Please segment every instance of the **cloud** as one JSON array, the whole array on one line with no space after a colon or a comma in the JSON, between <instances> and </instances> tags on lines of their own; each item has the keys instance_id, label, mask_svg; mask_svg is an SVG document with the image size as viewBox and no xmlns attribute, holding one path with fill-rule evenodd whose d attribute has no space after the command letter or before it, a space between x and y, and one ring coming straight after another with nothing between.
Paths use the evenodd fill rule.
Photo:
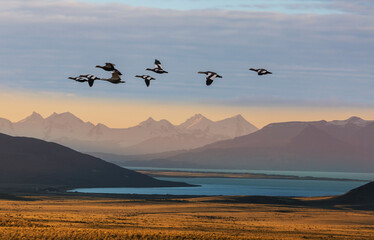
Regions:
<instances>
[{"instance_id":1,"label":"cloud","mask_svg":"<svg viewBox=\"0 0 374 240\"><path fill-rule=\"evenodd\" d=\"M7 1L1 1L0 20L3 26L0 35L0 59L2 63L0 67L0 82L3 86L33 90L58 91L81 95L105 98L154 99L197 102L210 98L219 103L232 95L244 100L249 95L260 102L264 102L273 96L285 96L293 101L303 103L302 99L312 96L320 96L323 100L334 99L345 102L365 101L374 102L374 97L367 90L373 88L372 80L374 72L372 68L374 47L374 16L366 13L372 11L370 6L364 11L362 0L352 7L348 1L327 1L327 6L349 12L345 14L299 14L293 15L276 12L265 12L222 10L201 10L181 11L136 7L115 3L90 3L67 0L33 0L23 1L19 0ZM90 73L103 77L109 74L93 67L108 61L113 61L125 74L126 84L121 87L102 83L90 89L67 80L68 76ZM133 75L145 73L144 69L153 65L154 58L160 58L170 74L157 77L151 88L145 90L143 82L133 79ZM204 69L218 72L225 77L217 80L209 89L204 84L204 78L195 73ZM247 70L251 67L265 67L271 69L275 74L268 78L259 78Z\"/></svg>"},{"instance_id":2,"label":"cloud","mask_svg":"<svg viewBox=\"0 0 374 240\"><path fill-rule=\"evenodd\" d=\"M374 11L374 2L369 0L357 0L353 1L347 0L330 0L329 8L330 7L331 8L338 9L347 13L357 14L364 15L368 15L372 16Z\"/></svg>"}]
</instances>

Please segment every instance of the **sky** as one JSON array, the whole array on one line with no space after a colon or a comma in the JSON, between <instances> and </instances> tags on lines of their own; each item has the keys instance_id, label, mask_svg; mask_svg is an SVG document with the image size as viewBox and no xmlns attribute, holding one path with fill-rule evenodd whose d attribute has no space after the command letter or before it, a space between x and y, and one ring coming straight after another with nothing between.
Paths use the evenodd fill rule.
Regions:
<instances>
[{"instance_id":1,"label":"sky","mask_svg":"<svg viewBox=\"0 0 374 240\"><path fill-rule=\"evenodd\" d=\"M283 0L258 1L242 0L224 1L220 0L119 0L115 1L85 0L0 0L0 117L16 121L36 111L47 117L50 113L69 111L87 121L105 124L112 127L125 127L132 126L151 116L157 120L165 118L176 124L180 123L195 113L200 113L215 121L241 113L249 121L259 127L273 122L301 120L342 119L354 115L374 120L374 2L361 0L352 1L344 0ZM94 67L112 61L124 75L125 84L117 85L97 81L93 88L66 78L88 73L103 77L110 77L109 73ZM224 78L215 80L210 87L205 86L205 77L196 73L207 70L218 72ZM169 74L159 76L144 69L152 66L155 58L160 60ZM133 78L139 74L150 74L156 78L148 89L141 79ZM269 69L274 74L260 77L249 71L250 67Z\"/></svg>"}]
</instances>

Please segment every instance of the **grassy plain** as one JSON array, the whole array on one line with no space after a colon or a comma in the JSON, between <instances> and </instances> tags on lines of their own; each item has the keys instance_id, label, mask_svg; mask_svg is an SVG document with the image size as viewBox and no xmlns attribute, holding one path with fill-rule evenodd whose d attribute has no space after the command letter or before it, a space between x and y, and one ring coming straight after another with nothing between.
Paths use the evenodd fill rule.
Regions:
<instances>
[{"instance_id":1,"label":"grassy plain","mask_svg":"<svg viewBox=\"0 0 374 240\"><path fill-rule=\"evenodd\" d=\"M24 197L28 200L0 200L0 239L348 239L374 239L374 211L348 209L343 206L324 208L288 204L258 204L242 202L237 202L231 197L211 197L184 199L152 200L142 200L87 196L50 196Z\"/></svg>"}]
</instances>

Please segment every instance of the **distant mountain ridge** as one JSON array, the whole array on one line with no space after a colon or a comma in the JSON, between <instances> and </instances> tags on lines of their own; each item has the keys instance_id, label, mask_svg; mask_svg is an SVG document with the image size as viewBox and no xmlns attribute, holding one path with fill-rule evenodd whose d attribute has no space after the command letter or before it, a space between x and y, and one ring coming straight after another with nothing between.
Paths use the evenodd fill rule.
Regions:
<instances>
[{"instance_id":1,"label":"distant mountain ridge","mask_svg":"<svg viewBox=\"0 0 374 240\"><path fill-rule=\"evenodd\" d=\"M55 113L44 119L40 114L33 112L31 115L20 121L13 123L6 119L0 117L0 132L13 136L21 136L32 137L58 143L85 152L100 152L118 154L144 154L159 153L169 151L191 149L203 146L218 141L232 138L248 134L258 130L255 126L245 120L242 116L238 115L230 118L215 122L208 119L201 114L197 114L179 125L175 125L164 119L159 121L149 118L136 126L127 128L110 128L100 123L95 125L90 122L85 122L69 112L59 114Z\"/></svg>"},{"instance_id":2,"label":"distant mountain ridge","mask_svg":"<svg viewBox=\"0 0 374 240\"><path fill-rule=\"evenodd\" d=\"M129 166L180 167L217 168L272 170L294 170L317 171L347 171L374 172L374 122L361 119L357 117L353 117L346 120L338 121L293 122L273 123L253 133L227 140L220 141L195 149L163 158L140 162L130 161L124 165Z\"/></svg>"}]
</instances>

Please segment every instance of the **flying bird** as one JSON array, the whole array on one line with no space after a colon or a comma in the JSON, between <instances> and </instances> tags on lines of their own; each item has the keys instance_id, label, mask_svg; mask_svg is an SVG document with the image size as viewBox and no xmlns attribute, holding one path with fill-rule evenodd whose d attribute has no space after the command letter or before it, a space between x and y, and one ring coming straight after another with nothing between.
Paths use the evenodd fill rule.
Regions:
<instances>
[{"instance_id":1,"label":"flying bird","mask_svg":"<svg viewBox=\"0 0 374 240\"><path fill-rule=\"evenodd\" d=\"M212 84L215 78L221 78L223 77L214 72L208 71L206 72L197 72L200 74L204 74L208 75L206 77L206 85L209 86Z\"/></svg>"},{"instance_id":2,"label":"flying bird","mask_svg":"<svg viewBox=\"0 0 374 240\"><path fill-rule=\"evenodd\" d=\"M101 80L110 82L114 84L125 83L125 81L122 81L120 76L120 72L118 70L114 70L112 73L112 77L108 79L103 78L99 79Z\"/></svg>"},{"instance_id":3,"label":"flying bird","mask_svg":"<svg viewBox=\"0 0 374 240\"><path fill-rule=\"evenodd\" d=\"M97 65L96 68L100 68L106 71L117 71L119 75L122 75L122 73L118 71L115 67L115 64L109 63L105 63L105 66L103 66Z\"/></svg>"},{"instance_id":4,"label":"flying bird","mask_svg":"<svg viewBox=\"0 0 374 240\"><path fill-rule=\"evenodd\" d=\"M90 74L86 74L88 75L81 75L78 77L83 77L88 79L91 80L99 80L101 79L95 76Z\"/></svg>"},{"instance_id":5,"label":"flying bird","mask_svg":"<svg viewBox=\"0 0 374 240\"><path fill-rule=\"evenodd\" d=\"M136 75L135 77L141 78L144 79L146 86L149 87L150 83L151 80L155 80L156 79L148 75Z\"/></svg>"},{"instance_id":6,"label":"flying bird","mask_svg":"<svg viewBox=\"0 0 374 240\"><path fill-rule=\"evenodd\" d=\"M168 72L163 69L160 61L156 59L155 60L155 67L154 69L148 68L145 70L152 71L159 74L168 73Z\"/></svg>"},{"instance_id":7,"label":"flying bird","mask_svg":"<svg viewBox=\"0 0 374 240\"><path fill-rule=\"evenodd\" d=\"M261 75L272 74L272 72L270 72L265 69L258 69L250 68L249 70L257 72L259 76L260 75L261 77Z\"/></svg>"},{"instance_id":8,"label":"flying bird","mask_svg":"<svg viewBox=\"0 0 374 240\"><path fill-rule=\"evenodd\" d=\"M78 82L88 82L89 86L92 87L94 83L94 80L85 78L83 77L70 77L67 79L71 79L74 80Z\"/></svg>"}]
</instances>

